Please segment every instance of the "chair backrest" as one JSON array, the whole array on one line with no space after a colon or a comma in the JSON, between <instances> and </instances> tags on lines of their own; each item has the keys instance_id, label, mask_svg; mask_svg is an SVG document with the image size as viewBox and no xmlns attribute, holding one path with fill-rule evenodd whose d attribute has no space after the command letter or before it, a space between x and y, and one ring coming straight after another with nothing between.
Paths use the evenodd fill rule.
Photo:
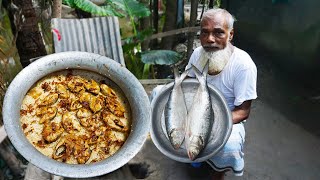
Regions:
<instances>
[{"instance_id":1,"label":"chair backrest","mask_svg":"<svg viewBox=\"0 0 320 180\"><path fill-rule=\"evenodd\" d=\"M53 30L56 30L60 37L54 35L54 46L55 52L76 51L81 51L94 53L102 55L110 58L116 61L125 66L125 62L123 57L123 53L121 43L121 39L119 27L119 22L117 17L94 17L96 18L78 19L67 19L53 18L51 22Z\"/></svg>"}]
</instances>

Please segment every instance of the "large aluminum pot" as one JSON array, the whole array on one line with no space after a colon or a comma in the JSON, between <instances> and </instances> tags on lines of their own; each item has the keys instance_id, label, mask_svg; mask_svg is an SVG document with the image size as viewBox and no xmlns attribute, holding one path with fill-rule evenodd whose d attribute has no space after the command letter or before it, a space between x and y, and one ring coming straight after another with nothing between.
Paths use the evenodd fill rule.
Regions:
<instances>
[{"instance_id":1,"label":"large aluminum pot","mask_svg":"<svg viewBox=\"0 0 320 180\"><path fill-rule=\"evenodd\" d=\"M143 87L137 79L123 66L111 59L97 54L82 52L63 52L46 56L37 60L22 70L14 79L11 83L5 95L3 110L3 118L5 129L11 142L23 157L36 166L50 173L66 177L80 178L97 176L109 173L121 167L136 155L142 147L147 137L151 123L151 110L148 97ZM102 161L90 164L76 165L72 165L59 162L49 158L42 154L31 145L23 133L19 120L20 116L20 109L24 96L28 91L38 80L51 73L66 69L87 70L99 74L112 81L123 91L130 105L132 118L132 130L123 146L112 156Z\"/></svg>"}]
</instances>

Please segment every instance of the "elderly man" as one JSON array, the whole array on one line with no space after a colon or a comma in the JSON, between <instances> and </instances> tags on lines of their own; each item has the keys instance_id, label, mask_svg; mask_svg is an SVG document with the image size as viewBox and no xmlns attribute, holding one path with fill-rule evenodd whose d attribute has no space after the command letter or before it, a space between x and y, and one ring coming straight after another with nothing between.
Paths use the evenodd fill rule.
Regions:
<instances>
[{"instance_id":1,"label":"elderly man","mask_svg":"<svg viewBox=\"0 0 320 180\"><path fill-rule=\"evenodd\" d=\"M233 27L234 19L228 11L216 7L205 12L201 21L200 41L202 46L195 49L186 68L190 68L193 63L199 70L203 70L208 73L207 82L215 86L223 94L232 113L233 129L230 137L226 144L221 151L207 161L207 162L214 170L214 179L223 179L225 171L232 170L235 175L241 176L243 173L244 164L243 153L243 144L245 140L245 132L243 122L245 120L249 117L252 100L257 98L256 88L257 72L256 66L249 55L244 51L236 47L230 43L233 37L234 32ZM194 78L194 72L190 71L189 75ZM209 66L205 67L208 60L209 62Z\"/></svg>"},{"instance_id":2,"label":"elderly man","mask_svg":"<svg viewBox=\"0 0 320 180\"><path fill-rule=\"evenodd\" d=\"M233 128L230 136L224 147L213 157L206 162L214 169L213 179L223 179L226 171L232 170L236 176L241 176L243 173L244 164L243 153L243 146L245 139L245 131L243 121L249 117L252 99L253 100L257 98L256 88L257 72L256 66L249 55L244 51L234 46L230 42L233 37L233 27L234 19L228 11L216 7L205 12L201 21L200 41L202 46L196 48L191 56L186 69L190 68L192 63L201 71L208 73L207 78L207 82L215 86L223 94L232 113ZM153 99L161 90L162 86L157 86L153 91L150 98ZM188 76L195 77L195 73L191 70ZM205 66L209 60L208 66Z\"/></svg>"}]
</instances>

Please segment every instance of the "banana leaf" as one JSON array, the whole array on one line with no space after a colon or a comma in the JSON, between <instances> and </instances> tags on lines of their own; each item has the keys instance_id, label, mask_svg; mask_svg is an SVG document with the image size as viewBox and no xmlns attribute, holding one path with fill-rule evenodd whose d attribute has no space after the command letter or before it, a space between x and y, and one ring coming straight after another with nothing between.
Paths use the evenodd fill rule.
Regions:
<instances>
[{"instance_id":1,"label":"banana leaf","mask_svg":"<svg viewBox=\"0 0 320 180\"><path fill-rule=\"evenodd\" d=\"M65 4L71 7L72 8L77 8L89 13L102 16L111 16L124 17L124 14L123 14L119 12L113 7L109 5L103 6L99 6L88 0L63 0L63 4Z\"/></svg>"},{"instance_id":2,"label":"banana leaf","mask_svg":"<svg viewBox=\"0 0 320 180\"><path fill-rule=\"evenodd\" d=\"M149 16L151 14L148 8L143 4L135 0L114 0L110 1L112 4L116 5L117 8L127 13L129 17L135 17L140 18Z\"/></svg>"},{"instance_id":3,"label":"banana leaf","mask_svg":"<svg viewBox=\"0 0 320 180\"><path fill-rule=\"evenodd\" d=\"M174 51L168 50L150 50L152 51L147 51L142 53L141 56L142 63L149 64L168 65L172 65L177 63L178 61L182 59L182 55Z\"/></svg>"}]
</instances>

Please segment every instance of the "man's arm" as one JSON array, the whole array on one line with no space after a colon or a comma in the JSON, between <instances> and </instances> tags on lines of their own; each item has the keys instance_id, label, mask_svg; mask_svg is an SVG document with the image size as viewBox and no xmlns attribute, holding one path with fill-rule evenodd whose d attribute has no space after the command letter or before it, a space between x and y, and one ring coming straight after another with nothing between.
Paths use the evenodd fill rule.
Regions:
<instances>
[{"instance_id":1,"label":"man's arm","mask_svg":"<svg viewBox=\"0 0 320 180\"><path fill-rule=\"evenodd\" d=\"M233 124L239 123L248 118L250 113L251 105L252 100L246 100L248 101L244 101L240 106L236 106L232 112L232 118Z\"/></svg>"}]
</instances>

